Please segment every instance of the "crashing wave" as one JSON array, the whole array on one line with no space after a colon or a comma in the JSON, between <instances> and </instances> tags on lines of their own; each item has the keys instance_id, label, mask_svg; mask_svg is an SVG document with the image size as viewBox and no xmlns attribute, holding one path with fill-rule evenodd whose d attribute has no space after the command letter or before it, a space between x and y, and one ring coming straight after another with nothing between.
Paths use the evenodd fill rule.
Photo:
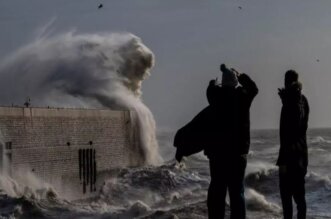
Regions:
<instances>
[{"instance_id":1,"label":"crashing wave","mask_svg":"<svg viewBox=\"0 0 331 219\"><path fill-rule=\"evenodd\" d=\"M154 55L142 42L139 38L131 34L124 33L120 34L77 34L71 32L50 37L39 38L35 41L16 51L0 63L0 86L2 90L0 94L0 104L11 105L23 104L28 95L31 100L31 104L39 106L72 107L88 107L97 108L104 107L116 110L132 110L133 128L137 134L137 147L142 161L146 164L159 164L161 160L158 150L158 145L155 132L156 128L155 121L151 112L141 100L141 92L142 83L149 75L154 63Z\"/></svg>"},{"instance_id":2,"label":"crashing wave","mask_svg":"<svg viewBox=\"0 0 331 219\"><path fill-rule=\"evenodd\" d=\"M324 143L331 144L331 140L327 140L321 136L317 136L311 139L310 140L311 143Z\"/></svg>"},{"instance_id":3,"label":"crashing wave","mask_svg":"<svg viewBox=\"0 0 331 219\"><path fill-rule=\"evenodd\" d=\"M245 196L247 200L246 203L248 209L254 211L265 211L269 212L280 213L281 209L277 204L267 201L266 197L253 189L247 188L245 192Z\"/></svg>"},{"instance_id":4,"label":"crashing wave","mask_svg":"<svg viewBox=\"0 0 331 219\"><path fill-rule=\"evenodd\" d=\"M306 177L307 185L307 186L309 190L318 190L322 188L323 188L327 189L331 191L331 180L329 176L325 175L323 176L317 173L313 172L309 172Z\"/></svg>"}]
</instances>

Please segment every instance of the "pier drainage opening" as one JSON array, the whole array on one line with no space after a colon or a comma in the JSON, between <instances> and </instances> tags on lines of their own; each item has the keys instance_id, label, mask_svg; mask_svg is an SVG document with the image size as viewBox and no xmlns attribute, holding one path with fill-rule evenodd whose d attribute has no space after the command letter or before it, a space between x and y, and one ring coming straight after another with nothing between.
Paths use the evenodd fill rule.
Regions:
<instances>
[{"instance_id":1,"label":"pier drainage opening","mask_svg":"<svg viewBox=\"0 0 331 219\"><path fill-rule=\"evenodd\" d=\"M5 142L5 144L1 144L0 142L0 172L3 174L11 176L11 172L12 154L12 142Z\"/></svg>"},{"instance_id":2,"label":"pier drainage opening","mask_svg":"<svg viewBox=\"0 0 331 219\"><path fill-rule=\"evenodd\" d=\"M88 190L91 192L97 191L96 190L97 168L96 157L96 150L94 149L80 149L78 150L79 164L79 179L83 186L83 193L85 194Z\"/></svg>"}]
</instances>

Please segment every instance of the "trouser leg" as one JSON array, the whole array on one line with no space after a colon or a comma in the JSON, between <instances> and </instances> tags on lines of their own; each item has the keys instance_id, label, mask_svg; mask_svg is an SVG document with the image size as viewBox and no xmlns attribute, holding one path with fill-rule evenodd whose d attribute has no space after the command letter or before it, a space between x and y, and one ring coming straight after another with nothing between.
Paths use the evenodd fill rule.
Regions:
<instances>
[{"instance_id":1,"label":"trouser leg","mask_svg":"<svg viewBox=\"0 0 331 219\"><path fill-rule=\"evenodd\" d=\"M244 186L242 185L238 185L234 186L230 186L229 190L230 202L231 215L231 219L245 219L246 217L246 210L244 192Z\"/></svg>"},{"instance_id":2,"label":"trouser leg","mask_svg":"<svg viewBox=\"0 0 331 219\"><path fill-rule=\"evenodd\" d=\"M301 175L302 176L297 176L297 180L295 180L295 185L293 188L293 197L297 205L297 218L300 219L305 219L306 217L306 209L305 190L305 183L304 174L303 176Z\"/></svg>"},{"instance_id":3,"label":"trouser leg","mask_svg":"<svg viewBox=\"0 0 331 219\"><path fill-rule=\"evenodd\" d=\"M209 186L207 203L208 209L208 218L211 219L223 219L225 214L225 204L226 192L227 188L225 184L223 183L219 183L215 180L211 180L210 186Z\"/></svg>"},{"instance_id":4,"label":"trouser leg","mask_svg":"<svg viewBox=\"0 0 331 219\"><path fill-rule=\"evenodd\" d=\"M230 178L229 189L230 202L231 214L231 219L245 219L246 217L246 208L245 203L244 188L244 184L245 170L247 162L245 158L239 158L239 160L235 163L235 167L231 173L229 174L231 179Z\"/></svg>"},{"instance_id":5,"label":"trouser leg","mask_svg":"<svg viewBox=\"0 0 331 219\"><path fill-rule=\"evenodd\" d=\"M291 180L287 173L281 173L280 171L279 176L279 180L280 192L283 210L283 213L284 219L292 219L293 215L292 197L291 186Z\"/></svg>"},{"instance_id":6,"label":"trouser leg","mask_svg":"<svg viewBox=\"0 0 331 219\"><path fill-rule=\"evenodd\" d=\"M208 207L208 218L211 219L223 219L225 214L225 202L227 187L226 178L223 170L223 166L218 163L210 161L210 168L211 182L208 191L207 205Z\"/></svg>"}]
</instances>

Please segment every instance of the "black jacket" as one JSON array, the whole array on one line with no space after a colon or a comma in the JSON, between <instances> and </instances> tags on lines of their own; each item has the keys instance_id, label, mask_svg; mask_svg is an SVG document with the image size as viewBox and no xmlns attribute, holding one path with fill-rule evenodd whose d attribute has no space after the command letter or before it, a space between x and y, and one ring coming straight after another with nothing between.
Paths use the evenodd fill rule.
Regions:
<instances>
[{"instance_id":1,"label":"black jacket","mask_svg":"<svg viewBox=\"0 0 331 219\"><path fill-rule=\"evenodd\" d=\"M291 88L281 90L279 93L283 106L282 106L280 122L280 147L279 156L277 161L277 165L280 166L284 165L285 166L295 168L299 168L306 171L308 164L308 154L306 137L306 133L308 125L309 111L309 105L307 100L305 96L301 94L301 90L296 87L292 86Z\"/></svg>"},{"instance_id":2,"label":"black jacket","mask_svg":"<svg viewBox=\"0 0 331 219\"><path fill-rule=\"evenodd\" d=\"M174 138L174 145L177 149L176 154L181 157L184 156L189 156L196 153L200 152L204 149L210 138L210 132L208 131L210 123L212 119L212 109L209 105L200 112L188 123L177 131Z\"/></svg>"},{"instance_id":3,"label":"black jacket","mask_svg":"<svg viewBox=\"0 0 331 219\"><path fill-rule=\"evenodd\" d=\"M205 154L211 159L216 159L246 154L248 153L250 145L250 107L254 97L258 94L258 89L256 85L247 74L241 74L238 79L241 86L235 88L223 87L210 83L207 89L207 98L210 105L213 116L209 117L214 121L210 121L208 131L210 133L209 142L205 146Z\"/></svg>"}]
</instances>

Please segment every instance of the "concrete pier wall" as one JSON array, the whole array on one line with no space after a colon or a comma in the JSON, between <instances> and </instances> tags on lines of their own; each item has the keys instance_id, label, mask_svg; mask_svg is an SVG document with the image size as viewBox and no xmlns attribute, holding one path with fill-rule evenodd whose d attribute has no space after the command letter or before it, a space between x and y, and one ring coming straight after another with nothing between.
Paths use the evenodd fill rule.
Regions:
<instances>
[{"instance_id":1,"label":"concrete pier wall","mask_svg":"<svg viewBox=\"0 0 331 219\"><path fill-rule=\"evenodd\" d=\"M98 181L98 174L104 172L122 167L135 166L140 165L139 152L136 146L131 121L130 111L121 111L85 109L30 108L10 107L0 107L0 156L2 153L2 159L0 159L0 167L15 178L22 171L30 171L43 180L57 186L62 190L66 190L68 181L79 185L77 191L83 191L82 186L89 182L84 182L83 173L90 174L89 183L94 177ZM89 186L85 193L90 192Z\"/></svg>"}]
</instances>

